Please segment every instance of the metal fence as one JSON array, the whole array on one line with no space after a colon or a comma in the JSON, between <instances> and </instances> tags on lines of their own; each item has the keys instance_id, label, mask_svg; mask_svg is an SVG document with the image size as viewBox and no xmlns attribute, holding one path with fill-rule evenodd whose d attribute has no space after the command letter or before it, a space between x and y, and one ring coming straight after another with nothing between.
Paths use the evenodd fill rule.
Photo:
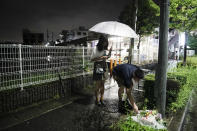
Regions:
<instances>
[{"instance_id":1,"label":"metal fence","mask_svg":"<svg viewBox=\"0 0 197 131\"><path fill-rule=\"evenodd\" d=\"M22 88L26 86L39 84L58 80L60 78L64 79L77 76L86 74L91 72L93 65L90 61L91 51L92 53L92 48L80 47L68 47L34 46L8 44L9 45L0 44L0 91L5 90L16 88Z\"/></svg>"}]
</instances>

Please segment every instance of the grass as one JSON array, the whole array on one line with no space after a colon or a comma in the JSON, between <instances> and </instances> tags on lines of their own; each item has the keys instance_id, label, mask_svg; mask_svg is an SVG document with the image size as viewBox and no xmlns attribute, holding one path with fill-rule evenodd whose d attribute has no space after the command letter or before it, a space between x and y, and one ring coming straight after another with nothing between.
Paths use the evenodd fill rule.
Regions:
<instances>
[{"instance_id":1,"label":"grass","mask_svg":"<svg viewBox=\"0 0 197 131\"><path fill-rule=\"evenodd\" d=\"M182 85L177 97L176 101L172 102L172 103L169 108L170 111L175 112L180 109L184 107L187 102L189 98L190 92L191 94L192 89L197 87L197 78L196 80L197 73L197 69L192 67L193 66L187 66L185 67L181 67L177 68L175 72L174 71L174 75L180 76L181 75L185 77L186 77L187 80L186 80L185 84ZM181 80L180 83L182 82Z\"/></svg>"},{"instance_id":2,"label":"grass","mask_svg":"<svg viewBox=\"0 0 197 131\"><path fill-rule=\"evenodd\" d=\"M192 63L197 65L197 55L192 57L187 57L187 63Z\"/></svg>"}]
</instances>

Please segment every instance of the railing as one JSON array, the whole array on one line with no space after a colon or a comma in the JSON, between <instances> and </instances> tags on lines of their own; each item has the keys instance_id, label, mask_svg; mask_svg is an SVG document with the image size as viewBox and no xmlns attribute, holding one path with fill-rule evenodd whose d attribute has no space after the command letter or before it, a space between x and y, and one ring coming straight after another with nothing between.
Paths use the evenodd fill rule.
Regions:
<instances>
[{"instance_id":1,"label":"railing","mask_svg":"<svg viewBox=\"0 0 197 131\"><path fill-rule=\"evenodd\" d=\"M5 90L16 88L21 88L21 91L26 86L39 84L58 80L60 76L63 79L69 78L90 73L94 65L90 62L90 56L93 48L79 47L66 47L60 46L62 47L42 46L34 46L7 44L9 45L0 44L0 91Z\"/></svg>"}]
</instances>

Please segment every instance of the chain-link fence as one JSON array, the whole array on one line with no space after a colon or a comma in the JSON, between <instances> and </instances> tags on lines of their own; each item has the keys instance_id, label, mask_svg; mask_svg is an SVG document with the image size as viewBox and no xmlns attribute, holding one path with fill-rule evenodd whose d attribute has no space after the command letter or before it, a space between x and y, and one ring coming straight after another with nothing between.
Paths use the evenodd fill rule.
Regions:
<instances>
[{"instance_id":1,"label":"chain-link fence","mask_svg":"<svg viewBox=\"0 0 197 131\"><path fill-rule=\"evenodd\" d=\"M49 47L43 46L34 46L7 44L9 45L0 44L0 91L5 90L16 88L22 88L26 86L39 84L54 81L59 80L60 76L63 79L69 78L90 73L94 65L90 62L91 51L92 53L92 48L80 47L55 47L47 46Z\"/></svg>"}]
</instances>

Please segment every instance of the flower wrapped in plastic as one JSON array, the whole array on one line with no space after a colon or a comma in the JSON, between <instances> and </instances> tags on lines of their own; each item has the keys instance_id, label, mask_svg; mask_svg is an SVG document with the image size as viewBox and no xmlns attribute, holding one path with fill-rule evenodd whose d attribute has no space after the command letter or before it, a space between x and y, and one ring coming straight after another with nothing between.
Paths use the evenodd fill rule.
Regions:
<instances>
[{"instance_id":1,"label":"flower wrapped in plastic","mask_svg":"<svg viewBox=\"0 0 197 131\"><path fill-rule=\"evenodd\" d=\"M132 119L137 122L141 124L142 125L146 126L150 126L155 129L166 129L165 124L165 123L162 118L162 115L155 110L144 110L146 111L142 110L144 111L140 111L140 113L135 116L131 116Z\"/></svg>"}]
</instances>

